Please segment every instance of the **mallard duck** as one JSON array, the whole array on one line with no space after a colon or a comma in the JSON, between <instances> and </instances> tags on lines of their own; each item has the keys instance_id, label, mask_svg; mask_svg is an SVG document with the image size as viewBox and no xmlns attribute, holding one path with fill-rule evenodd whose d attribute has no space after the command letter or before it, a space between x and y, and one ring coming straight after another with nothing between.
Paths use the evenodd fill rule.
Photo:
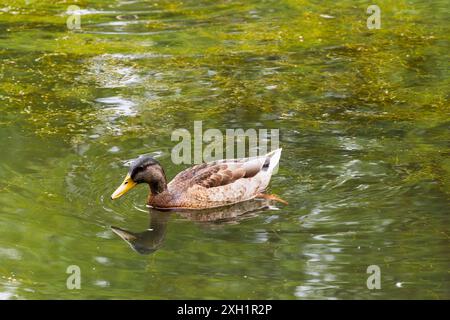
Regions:
<instances>
[{"instance_id":1,"label":"mallard duck","mask_svg":"<svg viewBox=\"0 0 450 320\"><path fill-rule=\"evenodd\" d=\"M277 200L286 203L274 195L263 194L269 183L274 169L279 162L282 149L280 148L262 156L238 159L229 159L219 160L207 163L203 163L187 169L178 174L168 183L163 169L159 162L153 158L148 156L142 157L135 160L123 182L111 196L113 200L120 197L140 183L147 183L150 187L150 194L148 198L148 205L157 209L203 209L221 207L248 200L258 197Z\"/></svg>"}]
</instances>

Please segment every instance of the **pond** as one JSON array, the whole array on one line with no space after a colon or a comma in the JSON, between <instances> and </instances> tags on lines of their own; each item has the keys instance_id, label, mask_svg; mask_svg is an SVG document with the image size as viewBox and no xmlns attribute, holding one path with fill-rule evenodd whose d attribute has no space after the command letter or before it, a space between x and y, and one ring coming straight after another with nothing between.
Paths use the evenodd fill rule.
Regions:
<instances>
[{"instance_id":1,"label":"pond","mask_svg":"<svg viewBox=\"0 0 450 320\"><path fill-rule=\"evenodd\" d=\"M75 1L75 8L64 1L0 0L0 149L0 299L436 299L450 299L449 203L450 187L449 46L448 1L379 1L381 24L380 29L367 29L367 1L297 1L293 0ZM148 188L141 185L114 202L109 198L127 172L130 161L144 154L153 155L163 166L169 179L190 165L173 163L171 153L177 142L170 139L174 130L184 128L193 133L195 121L202 121L203 130L252 129L279 129L279 144L283 151L278 172L272 178L269 191L288 201L289 205L278 203L265 208L231 209L221 214L192 215L179 212L163 213L145 207ZM368 289L369 267L379 267L381 289ZM67 285L71 265L79 268L81 289L70 289Z\"/></svg>"}]
</instances>

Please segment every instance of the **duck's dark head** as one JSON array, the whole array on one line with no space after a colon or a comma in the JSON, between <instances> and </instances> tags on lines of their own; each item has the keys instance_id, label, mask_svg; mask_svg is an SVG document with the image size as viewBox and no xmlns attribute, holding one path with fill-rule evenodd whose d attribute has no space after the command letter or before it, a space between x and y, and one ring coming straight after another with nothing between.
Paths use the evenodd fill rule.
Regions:
<instances>
[{"instance_id":1,"label":"duck's dark head","mask_svg":"<svg viewBox=\"0 0 450 320\"><path fill-rule=\"evenodd\" d=\"M123 182L112 195L110 199L117 199L130 190L138 184L143 183L149 184L152 194L157 194L162 192L167 189L166 177L163 169L157 160L149 156L145 156L137 159L133 162L128 173Z\"/></svg>"}]
</instances>

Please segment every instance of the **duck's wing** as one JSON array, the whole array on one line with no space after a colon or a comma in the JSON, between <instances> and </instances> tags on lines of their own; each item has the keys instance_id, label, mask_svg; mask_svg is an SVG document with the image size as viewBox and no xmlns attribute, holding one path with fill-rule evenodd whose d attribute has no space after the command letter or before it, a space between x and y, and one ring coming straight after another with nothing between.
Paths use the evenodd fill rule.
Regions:
<instances>
[{"instance_id":1,"label":"duck's wing","mask_svg":"<svg viewBox=\"0 0 450 320\"><path fill-rule=\"evenodd\" d=\"M177 175L169 184L169 188L181 190L188 195L194 193L204 195L211 199L222 196L222 198L229 196L232 202L234 197L241 197L248 198L265 189L270 181L270 177L274 168L278 163L282 149L278 149L266 155L248 158L220 160L201 164L185 170ZM244 199L235 199L241 201Z\"/></svg>"},{"instance_id":2,"label":"duck's wing","mask_svg":"<svg viewBox=\"0 0 450 320\"><path fill-rule=\"evenodd\" d=\"M263 165L260 161L249 161L247 162L223 162L211 164L207 166L191 179L190 183L192 186L196 185L207 188L219 187L234 183L237 180L243 178L250 178L259 173Z\"/></svg>"}]
</instances>

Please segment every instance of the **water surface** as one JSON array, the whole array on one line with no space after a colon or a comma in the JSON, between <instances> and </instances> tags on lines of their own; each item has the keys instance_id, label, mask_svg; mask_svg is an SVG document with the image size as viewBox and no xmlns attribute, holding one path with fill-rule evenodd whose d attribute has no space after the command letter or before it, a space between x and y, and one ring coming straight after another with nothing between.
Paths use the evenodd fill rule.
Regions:
<instances>
[{"instance_id":1,"label":"water surface","mask_svg":"<svg viewBox=\"0 0 450 320\"><path fill-rule=\"evenodd\" d=\"M60 1L0 1L0 149L0 298L7 299L186 299L209 298L240 299L396 299L403 298L450 299L449 205L450 181L448 1L380 1L382 27L378 30L367 30L367 1L341 1L337 3L285 0L247 1L80 1L81 31L67 30L67 3ZM171 133L178 128L193 130L193 121L203 120L203 128L279 129L283 152L280 169L272 181L270 191L287 200L289 204L253 211L249 215L212 222L176 213L161 217L144 207L148 189L142 186L113 203L109 197L124 176L128 162L141 154L152 154L163 164L169 179L187 166L171 162ZM151 221L156 225L157 236L150 234L152 251L139 254L112 232L111 226L138 233L152 228ZM82 275L81 290L66 289L66 268L71 265L79 265ZM367 266L378 265L382 274L380 290L367 290Z\"/></svg>"}]
</instances>

